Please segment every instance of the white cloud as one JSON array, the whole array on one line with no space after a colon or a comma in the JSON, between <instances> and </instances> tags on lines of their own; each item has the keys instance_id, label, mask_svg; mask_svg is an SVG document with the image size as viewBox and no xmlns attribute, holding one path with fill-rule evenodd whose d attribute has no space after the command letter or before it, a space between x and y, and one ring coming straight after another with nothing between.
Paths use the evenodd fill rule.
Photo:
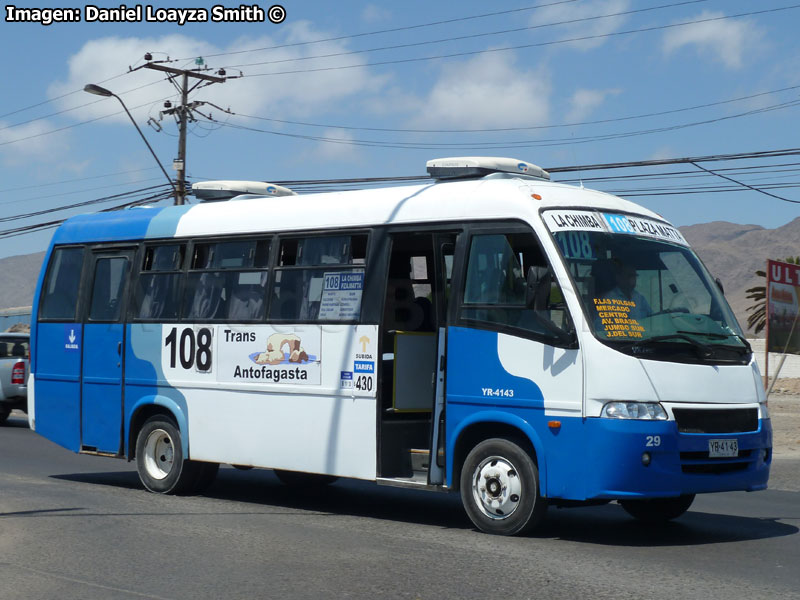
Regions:
<instances>
[{"instance_id":1,"label":"white cloud","mask_svg":"<svg viewBox=\"0 0 800 600\"><path fill-rule=\"evenodd\" d=\"M32 160L39 162L53 163L62 161L69 148L69 134L65 131L44 135L48 132L58 128L57 124L44 120L39 120L17 126L10 127L10 123L0 121L0 154L5 165L10 166L19 166L28 164Z\"/></svg>"},{"instance_id":2,"label":"white cloud","mask_svg":"<svg viewBox=\"0 0 800 600\"><path fill-rule=\"evenodd\" d=\"M372 91L380 90L386 80L370 75L361 56L349 56L292 61L296 59L348 51L345 41L284 47L271 50L206 58L206 62L213 70L225 65L228 75L236 75L241 69L245 77L205 87L190 96L194 100L209 101L240 114L267 115L288 119L309 115L333 107L335 103ZM68 60L69 71L66 79L52 84L48 92L53 97L80 89L87 83L97 83L120 95L140 122L158 114L164 99L169 98L174 102L177 98L176 89L160 73L145 68L105 82L139 61L146 51L153 52L155 60L163 59L163 52L177 58L214 55L223 52L235 52L290 43L305 42L330 36L313 29L307 22L297 22L283 27L280 39L264 36L257 38L242 38L225 47L218 47L201 40L182 35L171 35L158 38L103 38L89 41ZM120 112L118 104L113 98L67 113L78 121ZM57 102L61 108L71 108L92 101L88 94L73 94ZM344 65L358 65L347 69L278 75L258 75L264 73L334 67ZM128 122L124 112L105 119L100 122ZM191 60L170 65L181 68L194 64ZM251 64L268 62L272 64Z\"/></svg>"},{"instance_id":3,"label":"white cloud","mask_svg":"<svg viewBox=\"0 0 800 600\"><path fill-rule=\"evenodd\" d=\"M354 162L358 161L362 158L358 146L347 143L353 140L354 136L352 132L340 129L326 129L320 137L335 139L341 141L333 142L320 141L318 146L312 151L313 157L328 162Z\"/></svg>"},{"instance_id":4,"label":"white cloud","mask_svg":"<svg viewBox=\"0 0 800 600\"><path fill-rule=\"evenodd\" d=\"M506 53L482 54L462 63L447 63L439 79L433 86L427 97L418 101L415 116L411 119L415 125L428 127L481 128L544 124L549 116L549 100L551 89L549 78L544 69L524 70L516 67L513 57Z\"/></svg>"},{"instance_id":5,"label":"white cloud","mask_svg":"<svg viewBox=\"0 0 800 600\"><path fill-rule=\"evenodd\" d=\"M673 158L678 154L669 146L661 146L653 151L645 160L661 160Z\"/></svg>"},{"instance_id":6,"label":"white cloud","mask_svg":"<svg viewBox=\"0 0 800 600\"><path fill-rule=\"evenodd\" d=\"M583 120L605 101L610 96L615 96L620 94L622 90L616 89L595 90L587 89L578 89L572 96L569 101L570 108L565 120L569 122L577 122Z\"/></svg>"},{"instance_id":7,"label":"white cloud","mask_svg":"<svg viewBox=\"0 0 800 600\"><path fill-rule=\"evenodd\" d=\"M631 6L630 0L590 0L574 4L561 4L547 7L534 11L529 21L530 25L541 25L613 14L629 10ZM538 35L546 31L549 39L566 39L596 36L604 36L619 30L628 19L626 15L590 20L533 30L534 35ZM602 45L609 38L595 37L591 39L572 42L566 45L579 50L588 50Z\"/></svg>"},{"instance_id":8,"label":"white cloud","mask_svg":"<svg viewBox=\"0 0 800 600\"><path fill-rule=\"evenodd\" d=\"M373 24L387 21L391 19L392 15L391 11L382 6L371 4L367 4L364 8L361 14L361 20L369 24Z\"/></svg>"},{"instance_id":9,"label":"white cloud","mask_svg":"<svg viewBox=\"0 0 800 600\"><path fill-rule=\"evenodd\" d=\"M693 48L698 55L712 59L730 69L737 69L743 66L745 56L752 54L761 44L764 33L754 22L747 20L725 20L692 24L667 30L664 35L662 47L665 54L669 55L684 48ZM722 12L703 11L696 19L707 19L725 16Z\"/></svg>"}]
</instances>

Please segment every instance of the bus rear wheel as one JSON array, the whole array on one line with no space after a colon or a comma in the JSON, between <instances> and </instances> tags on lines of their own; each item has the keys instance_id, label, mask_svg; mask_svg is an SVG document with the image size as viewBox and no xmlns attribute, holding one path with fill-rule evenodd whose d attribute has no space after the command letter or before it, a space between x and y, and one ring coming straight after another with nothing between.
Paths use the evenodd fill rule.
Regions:
<instances>
[{"instance_id":1,"label":"bus rear wheel","mask_svg":"<svg viewBox=\"0 0 800 600\"><path fill-rule=\"evenodd\" d=\"M469 517L477 528L486 533L501 535L516 535L530 532L540 523L547 509L546 499L540 495L537 466L529 454L514 442L501 438L492 438L479 443L468 455L462 467L460 486L462 502Z\"/></svg>"},{"instance_id":2,"label":"bus rear wheel","mask_svg":"<svg viewBox=\"0 0 800 600\"><path fill-rule=\"evenodd\" d=\"M170 418L163 415L156 415L151 417L144 423L137 436L136 451L136 464L139 477L145 488L152 492L166 494L176 494L192 492L203 477L212 475L203 471L201 463L197 463L184 459L180 432L177 426ZM216 476L216 470L212 473Z\"/></svg>"},{"instance_id":3,"label":"bus rear wheel","mask_svg":"<svg viewBox=\"0 0 800 600\"><path fill-rule=\"evenodd\" d=\"M696 495L692 494L671 498L662 498L638 500L620 500L619 503L628 514L641 521L649 523L663 523L676 518L684 514L689 509Z\"/></svg>"}]
</instances>

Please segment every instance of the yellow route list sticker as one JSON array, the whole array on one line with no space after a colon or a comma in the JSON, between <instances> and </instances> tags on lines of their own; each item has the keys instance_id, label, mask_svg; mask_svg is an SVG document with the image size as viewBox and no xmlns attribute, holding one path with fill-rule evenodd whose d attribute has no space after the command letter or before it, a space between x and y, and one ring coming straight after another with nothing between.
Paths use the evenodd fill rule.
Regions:
<instances>
[{"instance_id":1,"label":"yellow route list sticker","mask_svg":"<svg viewBox=\"0 0 800 600\"><path fill-rule=\"evenodd\" d=\"M644 329L637 320L630 316L631 310L636 307L636 303L629 300L624 300L604 298L594 298L594 304L604 332L608 338L621 337L643 338Z\"/></svg>"}]
</instances>

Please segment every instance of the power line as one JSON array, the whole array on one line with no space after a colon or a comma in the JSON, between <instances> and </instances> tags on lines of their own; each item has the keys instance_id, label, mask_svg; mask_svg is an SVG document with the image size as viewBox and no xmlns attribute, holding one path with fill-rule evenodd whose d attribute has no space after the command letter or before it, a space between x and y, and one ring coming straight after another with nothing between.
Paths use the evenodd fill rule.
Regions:
<instances>
[{"instance_id":1,"label":"power line","mask_svg":"<svg viewBox=\"0 0 800 600\"><path fill-rule=\"evenodd\" d=\"M406 142L343 138L298 134L258 128L230 122L211 121L221 126L284 137L345 145L392 149L402 149L449 150L453 149L466 150L509 149L531 148L589 143L661 133L710 124L796 106L800 106L800 99L751 110L741 113L686 123L648 129L577 137L530 140L521 140L486 142L460 142L456 143L438 142Z\"/></svg>"},{"instance_id":2,"label":"power line","mask_svg":"<svg viewBox=\"0 0 800 600\"><path fill-rule=\"evenodd\" d=\"M765 191L729 177L709 170L693 162L692 163L694 166L708 173L727 180L749 189L774 198L787 202L800 204L800 201L788 199Z\"/></svg>"},{"instance_id":3,"label":"power line","mask_svg":"<svg viewBox=\"0 0 800 600\"><path fill-rule=\"evenodd\" d=\"M46 183L27 186L22 186L11 188L0 189L0 193L45 187L63 184L102 178L133 173L155 169L156 167L149 167L145 168L122 171L100 175L69 179Z\"/></svg>"},{"instance_id":4,"label":"power line","mask_svg":"<svg viewBox=\"0 0 800 600\"><path fill-rule=\"evenodd\" d=\"M406 48L486 37L539 29L557 26L573 24L629 15L706 2L710 0L683 0L683 1L657 6L618 12L533 25L503 30L462 35L454 37L392 45L373 48L299 57L247 63L226 65L225 68L237 68L275 64L347 56L373 52Z\"/></svg>"},{"instance_id":5,"label":"power line","mask_svg":"<svg viewBox=\"0 0 800 600\"><path fill-rule=\"evenodd\" d=\"M56 198L71 195L80 194L93 191L117 187L138 183L143 183L148 181L161 180L163 179L160 177L154 177L130 181L123 183L119 183L75 190L54 194L48 194L37 196L11 200L0 203L0 205L5 206L12 204L17 204L23 202L28 202L36 200Z\"/></svg>"},{"instance_id":6,"label":"power line","mask_svg":"<svg viewBox=\"0 0 800 600\"><path fill-rule=\"evenodd\" d=\"M249 74L245 77L256 77L330 71L377 66L418 62L484 54L539 47L608 38L680 27L697 24L778 12L800 8L800 4L787 6L722 16L648 27L601 34L592 35L512 46L471 51L460 52L430 56L390 60L359 64L312 68Z\"/></svg>"},{"instance_id":7,"label":"power line","mask_svg":"<svg viewBox=\"0 0 800 600\"><path fill-rule=\"evenodd\" d=\"M554 2L469 16L449 19L426 23L380 30L355 34L351 34L308 41L283 44L245 50L203 55L207 58L223 56L228 56L300 46L342 40L417 29L459 22L527 11L575 2L579 0L560 0ZM179 59L172 59L176 62L192 60L196 57L188 57Z\"/></svg>"},{"instance_id":8,"label":"power line","mask_svg":"<svg viewBox=\"0 0 800 600\"><path fill-rule=\"evenodd\" d=\"M151 186L134 190L106 196L94 199L63 206L14 215L0 217L0 222L7 222L34 217L61 211L84 207L107 202L134 195L144 192L163 188L167 184L158 184L160 185Z\"/></svg>"},{"instance_id":9,"label":"power line","mask_svg":"<svg viewBox=\"0 0 800 600\"><path fill-rule=\"evenodd\" d=\"M25 234L53 228L58 226L67 220L66 218L47 222L30 225L4 230L0 230L0 239L3 239ZM172 191L155 193L149 196L130 201L119 205L101 210L100 212L109 212L123 209L143 204L161 201L166 199L172 197Z\"/></svg>"},{"instance_id":10,"label":"power line","mask_svg":"<svg viewBox=\"0 0 800 600\"><path fill-rule=\"evenodd\" d=\"M124 111L118 111L90 119L44 132L2 142L0 142L0 146L4 146L48 135L73 128L98 121L121 114L124 114ZM150 101L133 107L132 110L134 110L168 98L169 97L164 97L159 100Z\"/></svg>"},{"instance_id":11,"label":"power line","mask_svg":"<svg viewBox=\"0 0 800 600\"><path fill-rule=\"evenodd\" d=\"M800 156L800 147L773 150L637 161L554 167L545 167L550 173L562 173L649 167L680 164L693 164L712 175L718 175L720 171L759 169L800 165L796 162L718 169L714 172L700 167L695 163L761 159L791 156ZM800 183L793 182L769 184L760 189L728 177L737 186L678 186L654 188L634 188L614 190L609 192L625 197L681 195L743 191L747 188L764 193L762 189L786 189L800 187ZM316 191L341 191L341 186L360 187L431 180L428 175L408 176L305 180L275 180L275 184L293 187L296 191L305 188ZM163 184L90 200L65 207L38 211L0 220L0 222L14 220L111 201L164 187ZM0 239L56 227L66 219L52 221L0 231ZM100 211L118 210L130 206L170 198L170 192L159 192ZM790 200L767 193L779 199L791 202L800 202ZM651 176L657 177L670 174L658 173ZM694 172L679 172L676 174L685 174ZM645 174L630 177L643 177Z\"/></svg>"},{"instance_id":12,"label":"power line","mask_svg":"<svg viewBox=\"0 0 800 600\"><path fill-rule=\"evenodd\" d=\"M45 115L2 127L0 127L0 131L6 130L40 120L77 110L103 101L103 97L101 99L92 101ZM157 80L122 92L117 95L122 95L148 87L162 82L165 80ZM154 100L156 103L158 100Z\"/></svg>"},{"instance_id":13,"label":"power line","mask_svg":"<svg viewBox=\"0 0 800 600\"><path fill-rule=\"evenodd\" d=\"M0 115L0 119L34 108L53 102L78 93L83 92L83 88L71 91L38 103L31 105ZM108 78L100 81L97 83L105 83L113 80L128 74L129 71Z\"/></svg>"},{"instance_id":14,"label":"power line","mask_svg":"<svg viewBox=\"0 0 800 600\"><path fill-rule=\"evenodd\" d=\"M400 128L359 127L334 124L323 124L277 119L239 113L233 113L239 116L259 120L284 124L305 126L319 128L358 131L390 132L403 133L469 133L502 132L529 130L537 130L572 127L611 123L673 114L728 104L793 90L800 89L800 84L726 100L661 111L621 117L588 121L547 125L500 128L462 129L422 129Z\"/></svg>"}]
</instances>

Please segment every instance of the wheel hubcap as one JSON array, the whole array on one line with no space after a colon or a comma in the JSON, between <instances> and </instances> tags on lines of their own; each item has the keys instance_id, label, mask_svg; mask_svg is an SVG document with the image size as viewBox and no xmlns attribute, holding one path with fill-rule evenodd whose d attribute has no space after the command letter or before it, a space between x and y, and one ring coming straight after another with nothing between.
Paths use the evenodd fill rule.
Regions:
<instances>
[{"instance_id":1,"label":"wheel hubcap","mask_svg":"<svg viewBox=\"0 0 800 600\"><path fill-rule=\"evenodd\" d=\"M494 456L485 459L478 465L473 474L473 494L476 504L485 515L493 519L505 519L512 515L519 505L521 497L522 485L516 469L511 462L504 458Z\"/></svg>"},{"instance_id":2,"label":"wheel hubcap","mask_svg":"<svg viewBox=\"0 0 800 600\"><path fill-rule=\"evenodd\" d=\"M173 467L174 459L174 447L172 439L168 433L162 429L156 429L149 434L145 442L144 451L144 460L147 473L150 477L160 480L168 476Z\"/></svg>"}]
</instances>

